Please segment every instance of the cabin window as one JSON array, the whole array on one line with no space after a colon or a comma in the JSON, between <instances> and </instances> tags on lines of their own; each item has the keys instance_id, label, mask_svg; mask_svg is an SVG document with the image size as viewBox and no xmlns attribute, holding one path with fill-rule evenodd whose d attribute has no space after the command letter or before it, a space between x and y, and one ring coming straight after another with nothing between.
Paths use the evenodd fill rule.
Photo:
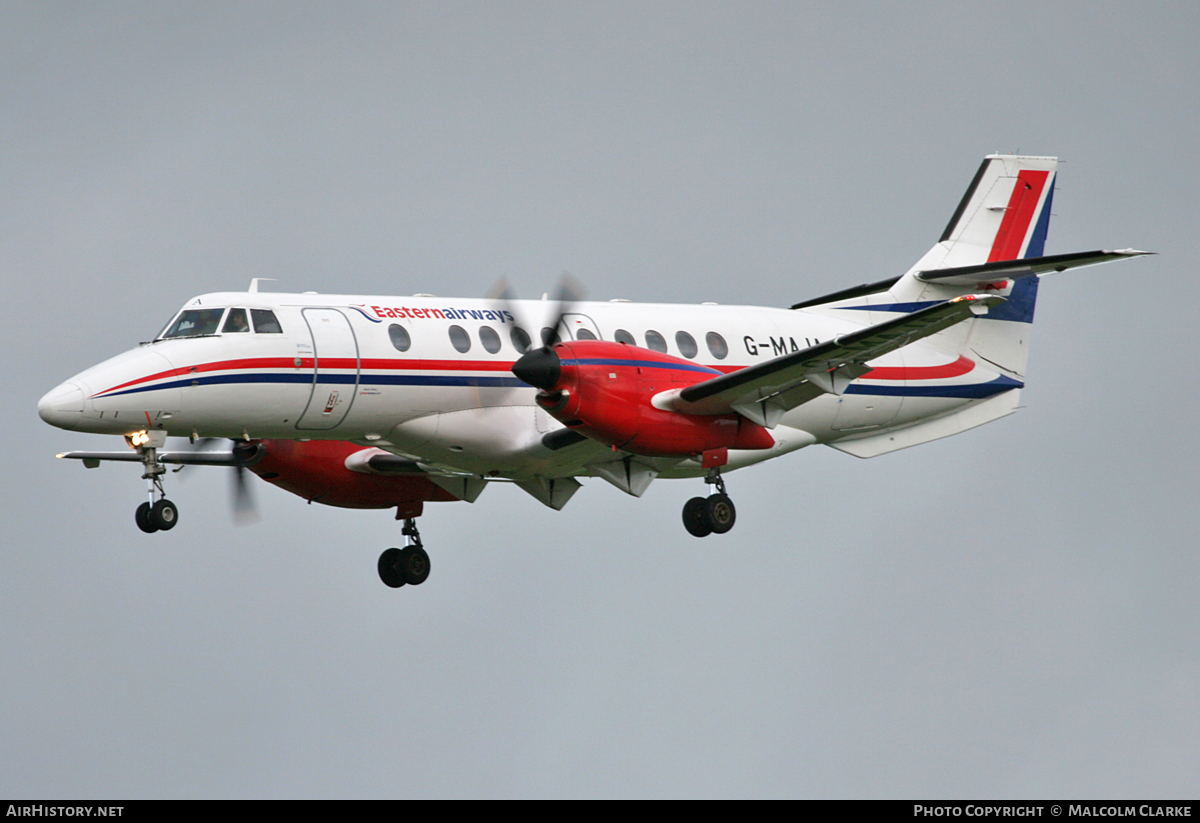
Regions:
<instances>
[{"instance_id":1,"label":"cabin window","mask_svg":"<svg viewBox=\"0 0 1200 823\"><path fill-rule=\"evenodd\" d=\"M451 343L456 350L461 353L465 353L469 351L471 347L471 341L469 336L465 329L457 325L453 325L449 327L448 332Z\"/></svg>"},{"instance_id":2,"label":"cabin window","mask_svg":"<svg viewBox=\"0 0 1200 823\"><path fill-rule=\"evenodd\" d=\"M596 340L597 338L593 332L586 328L578 328L575 334L577 340Z\"/></svg>"},{"instance_id":3,"label":"cabin window","mask_svg":"<svg viewBox=\"0 0 1200 823\"><path fill-rule=\"evenodd\" d=\"M614 341L628 345L636 345L635 339L631 333L623 329L617 329L614 333Z\"/></svg>"},{"instance_id":4,"label":"cabin window","mask_svg":"<svg viewBox=\"0 0 1200 823\"><path fill-rule=\"evenodd\" d=\"M719 334L715 332L709 332L706 336L706 342L709 350L713 357L719 360L725 359L728 354L728 347L723 337Z\"/></svg>"},{"instance_id":5,"label":"cabin window","mask_svg":"<svg viewBox=\"0 0 1200 823\"><path fill-rule=\"evenodd\" d=\"M406 352L411 346L411 338L409 332L402 326L398 324L391 324L388 328L388 332L390 340L395 349L401 352Z\"/></svg>"},{"instance_id":6,"label":"cabin window","mask_svg":"<svg viewBox=\"0 0 1200 823\"><path fill-rule=\"evenodd\" d=\"M510 339L515 349L522 354L527 352L530 349L531 341L529 334L521 327L515 326L510 330Z\"/></svg>"},{"instance_id":7,"label":"cabin window","mask_svg":"<svg viewBox=\"0 0 1200 823\"><path fill-rule=\"evenodd\" d=\"M544 327L541 331L541 339L544 346L553 346L561 342L561 339L556 329L548 327Z\"/></svg>"},{"instance_id":8,"label":"cabin window","mask_svg":"<svg viewBox=\"0 0 1200 823\"><path fill-rule=\"evenodd\" d=\"M695 357L698 351L697 343L692 336L685 331L678 331L675 336L677 346L684 357L691 359Z\"/></svg>"},{"instance_id":9,"label":"cabin window","mask_svg":"<svg viewBox=\"0 0 1200 823\"><path fill-rule=\"evenodd\" d=\"M658 331L650 330L645 333L646 347L651 350L662 353L667 353L667 345L664 337Z\"/></svg>"},{"instance_id":10,"label":"cabin window","mask_svg":"<svg viewBox=\"0 0 1200 823\"><path fill-rule=\"evenodd\" d=\"M161 336L165 338L173 338L212 335L216 333L225 308L218 309L196 309L183 311L166 333Z\"/></svg>"},{"instance_id":11,"label":"cabin window","mask_svg":"<svg viewBox=\"0 0 1200 823\"><path fill-rule=\"evenodd\" d=\"M246 310L242 308L232 308L229 312L222 327L222 333L249 333L250 329L249 322L247 318Z\"/></svg>"},{"instance_id":12,"label":"cabin window","mask_svg":"<svg viewBox=\"0 0 1200 823\"><path fill-rule=\"evenodd\" d=\"M479 335L480 341L486 351L493 354L497 353L501 347L501 341L497 332L491 326L481 326L479 330Z\"/></svg>"},{"instance_id":13,"label":"cabin window","mask_svg":"<svg viewBox=\"0 0 1200 823\"><path fill-rule=\"evenodd\" d=\"M256 333L282 333L282 329L273 311L264 309L251 309L250 313Z\"/></svg>"}]
</instances>

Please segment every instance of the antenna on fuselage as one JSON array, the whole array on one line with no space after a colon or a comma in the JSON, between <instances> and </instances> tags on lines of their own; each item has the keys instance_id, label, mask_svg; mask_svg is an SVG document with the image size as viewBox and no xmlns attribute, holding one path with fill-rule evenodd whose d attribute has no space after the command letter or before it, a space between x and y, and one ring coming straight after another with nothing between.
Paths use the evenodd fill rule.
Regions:
<instances>
[{"instance_id":1,"label":"antenna on fuselage","mask_svg":"<svg viewBox=\"0 0 1200 823\"><path fill-rule=\"evenodd\" d=\"M258 284L263 281L275 281L277 278L253 278L248 289L248 293L258 293L259 289Z\"/></svg>"}]
</instances>

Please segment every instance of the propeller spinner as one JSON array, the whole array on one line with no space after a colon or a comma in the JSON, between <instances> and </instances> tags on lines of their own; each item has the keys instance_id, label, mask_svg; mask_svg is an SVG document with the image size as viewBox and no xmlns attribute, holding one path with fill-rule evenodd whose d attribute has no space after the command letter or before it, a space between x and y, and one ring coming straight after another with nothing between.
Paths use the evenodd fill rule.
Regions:
<instances>
[{"instance_id":1,"label":"propeller spinner","mask_svg":"<svg viewBox=\"0 0 1200 823\"><path fill-rule=\"evenodd\" d=\"M560 342L559 329L564 325L564 316L571 314L575 304L585 299L586 293L581 283L569 273L564 273L558 284L554 299L550 304L550 323L542 327L539 336L542 346L527 351L513 364L512 373L525 383L545 391L550 391L558 381L561 373L561 362L553 347ZM519 328L522 324L515 296L506 279L502 277L488 295L516 320Z\"/></svg>"}]
</instances>

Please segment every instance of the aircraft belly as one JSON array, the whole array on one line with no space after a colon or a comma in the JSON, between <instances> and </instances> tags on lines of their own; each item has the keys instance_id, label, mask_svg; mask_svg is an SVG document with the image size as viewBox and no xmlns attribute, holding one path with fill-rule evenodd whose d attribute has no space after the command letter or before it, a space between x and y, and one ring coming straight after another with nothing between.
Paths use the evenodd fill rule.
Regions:
<instances>
[{"instance_id":1,"label":"aircraft belly","mask_svg":"<svg viewBox=\"0 0 1200 823\"><path fill-rule=\"evenodd\" d=\"M338 432L346 432L345 437L352 438L361 434L382 435L389 431L405 418L427 413L414 411L411 394L402 387L371 385L361 378L351 410L338 428Z\"/></svg>"},{"instance_id":2,"label":"aircraft belly","mask_svg":"<svg viewBox=\"0 0 1200 823\"><path fill-rule=\"evenodd\" d=\"M832 424L833 430L840 432L880 427L891 423L900 413L904 400L902 396L859 394L848 393L839 398L836 414Z\"/></svg>"},{"instance_id":3,"label":"aircraft belly","mask_svg":"<svg viewBox=\"0 0 1200 823\"><path fill-rule=\"evenodd\" d=\"M466 472L481 474L495 472L512 473L525 467L527 451L541 440L536 428L533 408L526 406L501 406L497 407L467 409L415 418L396 425L385 437L396 449L434 463L444 464Z\"/></svg>"},{"instance_id":4,"label":"aircraft belly","mask_svg":"<svg viewBox=\"0 0 1200 823\"><path fill-rule=\"evenodd\" d=\"M905 383L903 379L886 382L872 381L872 372L868 372L862 380L855 381L839 399L832 427L837 432L857 431L885 426L893 421L900 413L905 399L903 393ZM903 373L905 364L904 351L899 350L870 363L876 374L897 371Z\"/></svg>"},{"instance_id":5,"label":"aircraft belly","mask_svg":"<svg viewBox=\"0 0 1200 823\"><path fill-rule=\"evenodd\" d=\"M839 397L829 394L823 394L808 402L784 413L779 424L810 433L820 441L825 441L837 435L832 428L832 422L837 412Z\"/></svg>"},{"instance_id":6,"label":"aircraft belly","mask_svg":"<svg viewBox=\"0 0 1200 823\"><path fill-rule=\"evenodd\" d=\"M905 400L903 412L894 419L888 428L896 428L909 425L917 421L933 418L961 409L969 403L961 398L943 397L910 397Z\"/></svg>"}]
</instances>

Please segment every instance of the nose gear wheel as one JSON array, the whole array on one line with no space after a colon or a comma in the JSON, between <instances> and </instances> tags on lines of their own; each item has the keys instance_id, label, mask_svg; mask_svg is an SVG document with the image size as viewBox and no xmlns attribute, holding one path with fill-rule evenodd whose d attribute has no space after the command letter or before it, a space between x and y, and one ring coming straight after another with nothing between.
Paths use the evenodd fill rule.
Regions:
<instances>
[{"instance_id":1,"label":"nose gear wheel","mask_svg":"<svg viewBox=\"0 0 1200 823\"><path fill-rule=\"evenodd\" d=\"M147 481L147 490L148 500L140 504L135 511L135 522L143 532L151 533L170 530L178 523L178 509L172 501L166 499L162 481L167 468L158 460L157 449L149 446L139 446L138 451L144 467L143 479Z\"/></svg>"}]
</instances>

